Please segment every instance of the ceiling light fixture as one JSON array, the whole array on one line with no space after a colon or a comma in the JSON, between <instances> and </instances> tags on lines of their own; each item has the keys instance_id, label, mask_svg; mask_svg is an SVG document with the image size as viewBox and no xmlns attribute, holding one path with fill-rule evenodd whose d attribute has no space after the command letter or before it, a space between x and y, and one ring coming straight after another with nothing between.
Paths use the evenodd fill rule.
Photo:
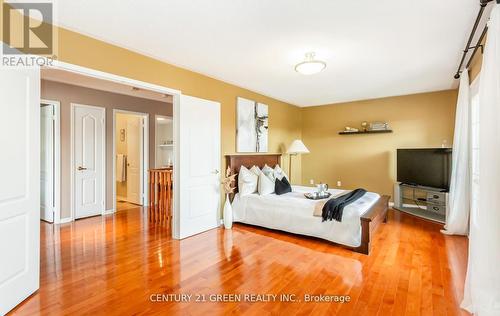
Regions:
<instances>
[{"instance_id":1,"label":"ceiling light fixture","mask_svg":"<svg viewBox=\"0 0 500 316\"><path fill-rule=\"evenodd\" d=\"M314 59L315 55L315 53L314 52L310 52L305 54L305 59L303 62L299 63L295 66L295 71L296 71L301 74L306 75L310 75L318 73L322 71L326 68L326 63L322 61Z\"/></svg>"}]
</instances>

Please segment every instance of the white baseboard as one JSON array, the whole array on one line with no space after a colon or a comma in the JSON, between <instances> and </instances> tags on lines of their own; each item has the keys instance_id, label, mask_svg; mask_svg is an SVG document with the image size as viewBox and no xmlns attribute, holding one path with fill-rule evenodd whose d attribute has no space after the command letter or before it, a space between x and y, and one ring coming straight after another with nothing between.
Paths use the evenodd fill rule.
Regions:
<instances>
[{"instance_id":1,"label":"white baseboard","mask_svg":"<svg viewBox=\"0 0 500 316\"><path fill-rule=\"evenodd\" d=\"M70 217L66 218L61 218L59 222L59 224L63 224L68 223L73 221L74 220Z\"/></svg>"},{"instance_id":2,"label":"white baseboard","mask_svg":"<svg viewBox=\"0 0 500 316\"><path fill-rule=\"evenodd\" d=\"M104 211L104 215L107 215L115 213L115 209L113 208L114 209L109 209Z\"/></svg>"},{"instance_id":3,"label":"white baseboard","mask_svg":"<svg viewBox=\"0 0 500 316\"><path fill-rule=\"evenodd\" d=\"M116 196L116 200L119 201L127 201L127 198L123 196Z\"/></svg>"}]
</instances>

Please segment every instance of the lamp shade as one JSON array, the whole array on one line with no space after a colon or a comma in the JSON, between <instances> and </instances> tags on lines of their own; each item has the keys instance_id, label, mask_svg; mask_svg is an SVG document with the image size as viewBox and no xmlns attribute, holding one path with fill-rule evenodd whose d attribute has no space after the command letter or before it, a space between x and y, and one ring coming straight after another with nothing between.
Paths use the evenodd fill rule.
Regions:
<instances>
[{"instance_id":1,"label":"lamp shade","mask_svg":"<svg viewBox=\"0 0 500 316\"><path fill-rule=\"evenodd\" d=\"M294 140L288 148L287 151L288 154L297 154L308 153L310 152L301 140L297 139L295 140Z\"/></svg>"}]
</instances>

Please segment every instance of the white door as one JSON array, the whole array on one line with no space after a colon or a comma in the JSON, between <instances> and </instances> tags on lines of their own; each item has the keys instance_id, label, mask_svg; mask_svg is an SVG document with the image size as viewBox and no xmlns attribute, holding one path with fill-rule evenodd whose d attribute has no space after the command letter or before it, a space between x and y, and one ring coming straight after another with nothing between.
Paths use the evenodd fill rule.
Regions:
<instances>
[{"instance_id":1,"label":"white door","mask_svg":"<svg viewBox=\"0 0 500 316\"><path fill-rule=\"evenodd\" d=\"M5 314L39 288L39 278L40 194L39 180L40 171L40 77L38 69L0 69L0 111L0 142L2 149L0 156L0 316Z\"/></svg>"},{"instance_id":2,"label":"white door","mask_svg":"<svg viewBox=\"0 0 500 316\"><path fill-rule=\"evenodd\" d=\"M220 103L183 95L180 102L178 119L179 125L179 159L176 163L176 167L179 173L179 210L179 225L176 237L184 238L219 226L220 174L221 157L220 146Z\"/></svg>"},{"instance_id":3,"label":"white door","mask_svg":"<svg viewBox=\"0 0 500 316\"><path fill-rule=\"evenodd\" d=\"M50 105L42 104L41 111L41 121L40 142L41 150L40 181L40 188L41 192L40 197L40 213L41 219L50 222L54 222L55 182L54 174L55 143L54 139L55 131L54 118L55 112L54 105Z\"/></svg>"},{"instance_id":4,"label":"white door","mask_svg":"<svg viewBox=\"0 0 500 316\"><path fill-rule=\"evenodd\" d=\"M138 116L127 116L127 201L138 204L142 204L142 185L143 141L143 118Z\"/></svg>"},{"instance_id":5,"label":"white door","mask_svg":"<svg viewBox=\"0 0 500 316\"><path fill-rule=\"evenodd\" d=\"M104 201L104 173L105 153L104 149L105 137L105 109L100 107L72 104L73 146L73 156L74 202L75 218L82 218L102 214L105 206Z\"/></svg>"}]
</instances>

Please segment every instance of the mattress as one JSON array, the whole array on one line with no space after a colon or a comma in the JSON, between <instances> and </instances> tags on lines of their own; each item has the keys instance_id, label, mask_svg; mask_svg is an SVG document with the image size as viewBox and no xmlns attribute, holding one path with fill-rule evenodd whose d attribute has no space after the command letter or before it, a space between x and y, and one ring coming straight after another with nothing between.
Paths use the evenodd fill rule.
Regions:
<instances>
[{"instance_id":1,"label":"mattress","mask_svg":"<svg viewBox=\"0 0 500 316\"><path fill-rule=\"evenodd\" d=\"M380 195L369 191L362 197L344 208L342 222L328 221L322 222L322 217L313 216L314 210L324 206L325 200L311 200L304 197L304 193L316 191L314 187L292 186L292 192L281 195L272 194L260 196L256 193L242 196L236 194L232 204L234 221L297 234L315 237L352 247L358 247L361 243L361 222L360 217L375 204ZM329 191L333 196L337 196L348 191L331 189Z\"/></svg>"}]
</instances>

